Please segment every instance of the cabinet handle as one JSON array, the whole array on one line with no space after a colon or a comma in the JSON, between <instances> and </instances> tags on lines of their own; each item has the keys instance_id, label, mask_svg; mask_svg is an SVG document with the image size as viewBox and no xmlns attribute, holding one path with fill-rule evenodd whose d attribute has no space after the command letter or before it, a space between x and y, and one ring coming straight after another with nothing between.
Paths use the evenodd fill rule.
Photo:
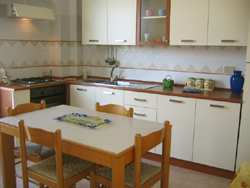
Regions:
<instances>
[{"instance_id":1,"label":"cabinet handle","mask_svg":"<svg viewBox=\"0 0 250 188\"><path fill-rule=\"evenodd\" d=\"M171 99L168 101L172 102L181 103L184 101Z\"/></svg>"},{"instance_id":2,"label":"cabinet handle","mask_svg":"<svg viewBox=\"0 0 250 188\"><path fill-rule=\"evenodd\" d=\"M76 90L83 91L87 91L87 89L76 88L78 89Z\"/></svg>"},{"instance_id":3,"label":"cabinet handle","mask_svg":"<svg viewBox=\"0 0 250 188\"><path fill-rule=\"evenodd\" d=\"M141 116L146 116L146 114L134 113L134 115Z\"/></svg>"},{"instance_id":4,"label":"cabinet handle","mask_svg":"<svg viewBox=\"0 0 250 188\"><path fill-rule=\"evenodd\" d=\"M221 40L221 42L236 42L236 40Z\"/></svg>"},{"instance_id":5,"label":"cabinet handle","mask_svg":"<svg viewBox=\"0 0 250 188\"><path fill-rule=\"evenodd\" d=\"M103 94L110 95L114 95L116 93L112 92L105 92L104 90Z\"/></svg>"},{"instance_id":6,"label":"cabinet handle","mask_svg":"<svg viewBox=\"0 0 250 188\"><path fill-rule=\"evenodd\" d=\"M224 106L222 105L218 105L210 104L210 108L211 107L224 108Z\"/></svg>"},{"instance_id":7,"label":"cabinet handle","mask_svg":"<svg viewBox=\"0 0 250 188\"><path fill-rule=\"evenodd\" d=\"M115 40L115 42L119 43L123 43L128 41L126 40Z\"/></svg>"},{"instance_id":8,"label":"cabinet handle","mask_svg":"<svg viewBox=\"0 0 250 188\"><path fill-rule=\"evenodd\" d=\"M148 101L145 99L134 98L134 100L144 102Z\"/></svg>"},{"instance_id":9,"label":"cabinet handle","mask_svg":"<svg viewBox=\"0 0 250 188\"><path fill-rule=\"evenodd\" d=\"M186 39L182 39L181 42L195 42L195 40Z\"/></svg>"},{"instance_id":10,"label":"cabinet handle","mask_svg":"<svg viewBox=\"0 0 250 188\"><path fill-rule=\"evenodd\" d=\"M97 40L89 40L89 42L100 42Z\"/></svg>"}]
</instances>

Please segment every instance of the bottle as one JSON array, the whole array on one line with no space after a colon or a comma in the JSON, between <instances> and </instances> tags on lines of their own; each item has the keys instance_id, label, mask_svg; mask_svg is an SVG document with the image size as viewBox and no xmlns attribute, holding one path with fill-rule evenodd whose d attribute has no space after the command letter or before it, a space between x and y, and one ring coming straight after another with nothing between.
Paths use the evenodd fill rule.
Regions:
<instances>
[{"instance_id":1,"label":"bottle","mask_svg":"<svg viewBox=\"0 0 250 188\"><path fill-rule=\"evenodd\" d=\"M87 78L87 70L85 69L83 69L83 79L86 80Z\"/></svg>"}]
</instances>

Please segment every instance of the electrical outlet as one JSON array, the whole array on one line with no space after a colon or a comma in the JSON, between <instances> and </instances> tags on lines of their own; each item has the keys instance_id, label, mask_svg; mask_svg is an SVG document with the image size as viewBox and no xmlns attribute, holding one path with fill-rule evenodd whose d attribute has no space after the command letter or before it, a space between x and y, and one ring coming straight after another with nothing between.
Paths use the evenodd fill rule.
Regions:
<instances>
[{"instance_id":1,"label":"electrical outlet","mask_svg":"<svg viewBox=\"0 0 250 188\"><path fill-rule=\"evenodd\" d=\"M224 66L224 73L233 74L233 73L235 69L235 67L233 66Z\"/></svg>"}]
</instances>

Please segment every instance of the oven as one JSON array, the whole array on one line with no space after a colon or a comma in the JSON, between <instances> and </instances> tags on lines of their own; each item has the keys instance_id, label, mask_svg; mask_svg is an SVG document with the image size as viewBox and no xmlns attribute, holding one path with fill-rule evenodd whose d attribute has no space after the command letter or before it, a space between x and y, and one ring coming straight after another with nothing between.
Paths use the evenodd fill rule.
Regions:
<instances>
[{"instance_id":1,"label":"oven","mask_svg":"<svg viewBox=\"0 0 250 188\"><path fill-rule=\"evenodd\" d=\"M66 86L65 84L63 85L57 85L45 87L30 89L30 101L34 103L40 103L42 99L46 101L46 108L63 104L66 104Z\"/></svg>"}]
</instances>

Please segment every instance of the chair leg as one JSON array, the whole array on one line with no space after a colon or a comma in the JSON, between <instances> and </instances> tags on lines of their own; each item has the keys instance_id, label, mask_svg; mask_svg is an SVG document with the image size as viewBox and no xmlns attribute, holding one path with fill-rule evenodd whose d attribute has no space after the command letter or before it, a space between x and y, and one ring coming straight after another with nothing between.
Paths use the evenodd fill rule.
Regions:
<instances>
[{"instance_id":1,"label":"chair leg","mask_svg":"<svg viewBox=\"0 0 250 188\"><path fill-rule=\"evenodd\" d=\"M39 188L44 188L44 185L40 183L39 184Z\"/></svg>"},{"instance_id":2,"label":"chair leg","mask_svg":"<svg viewBox=\"0 0 250 188\"><path fill-rule=\"evenodd\" d=\"M90 188L99 188L99 184L95 182L95 172L94 171L90 171Z\"/></svg>"}]
</instances>

